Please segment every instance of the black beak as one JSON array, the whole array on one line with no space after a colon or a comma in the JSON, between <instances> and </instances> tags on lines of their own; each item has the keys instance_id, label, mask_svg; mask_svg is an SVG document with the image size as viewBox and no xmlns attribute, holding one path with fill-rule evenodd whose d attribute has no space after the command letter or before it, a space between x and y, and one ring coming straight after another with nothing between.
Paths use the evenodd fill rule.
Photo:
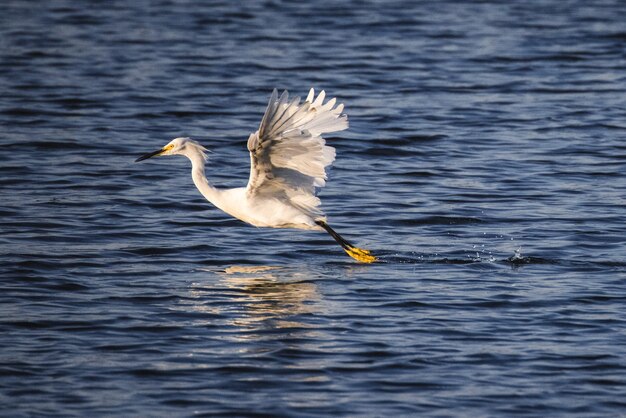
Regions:
<instances>
[{"instance_id":1,"label":"black beak","mask_svg":"<svg viewBox=\"0 0 626 418\"><path fill-rule=\"evenodd\" d=\"M150 158L156 156L160 155L162 153L166 151L163 149L159 149L159 150L146 154L136 159L135 162L139 162Z\"/></svg>"}]
</instances>

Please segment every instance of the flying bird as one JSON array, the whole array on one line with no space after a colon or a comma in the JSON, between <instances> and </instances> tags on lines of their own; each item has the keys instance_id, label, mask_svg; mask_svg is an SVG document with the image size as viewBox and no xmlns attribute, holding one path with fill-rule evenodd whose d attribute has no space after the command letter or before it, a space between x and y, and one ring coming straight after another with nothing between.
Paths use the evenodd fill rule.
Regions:
<instances>
[{"instance_id":1,"label":"flying bird","mask_svg":"<svg viewBox=\"0 0 626 418\"><path fill-rule=\"evenodd\" d=\"M278 91L274 89L258 130L249 136L247 145L250 155L250 174L247 186L229 189L217 188L210 184L205 175L205 164L207 160L207 149L194 140L184 137L176 138L160 149L139 157L136 162L157 156L184 155L192 162L192 181L204 197L219 209L234 217L257 227L292 228L327 232L344 250L349 256L362 263L371 263L378 260L370 251L354 246L331 228L320 206L322 201L316 196L316 188L324 187L327 177L325 169L335 160L335 148L326 145L321 135L348 129L347 115L342 114L343 104L336 104L336 98L324 102L326 92L322 91L316 96L313 88L303 103L298 96L290 100L287 90L278 97Z\"/></svg>"}]
</instances>

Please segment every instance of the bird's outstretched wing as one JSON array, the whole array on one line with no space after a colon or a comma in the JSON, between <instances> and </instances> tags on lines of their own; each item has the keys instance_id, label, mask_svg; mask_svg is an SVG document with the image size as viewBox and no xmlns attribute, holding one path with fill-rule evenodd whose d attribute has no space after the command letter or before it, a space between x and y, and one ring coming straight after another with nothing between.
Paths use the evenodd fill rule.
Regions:
<instances>
[{"instance_id":1,"label":"bird's outstretched wing","mask_svg":"<svg viewBox=\"0 0 626 418\"><path fill-rule=\"evenodd\" d=\"M325 145L323 134L347 129L348 125L347 116L342 114L343 104L335 105L337 99L333 98L324 103L325 94L324 90L316 97L312 88L304 103L300 103L300 98L289 99L289 93L285 91L278 97L277 89L274 89L258 131L250 135L247 144L251 160L251 170L246 192L249 197L262 196L273 197L288 202L313 216L321 215L320 202L315 195L315 187L324 187L326 178L325 168L335 160L335 148Z\"/></svg>"}]
</instances>

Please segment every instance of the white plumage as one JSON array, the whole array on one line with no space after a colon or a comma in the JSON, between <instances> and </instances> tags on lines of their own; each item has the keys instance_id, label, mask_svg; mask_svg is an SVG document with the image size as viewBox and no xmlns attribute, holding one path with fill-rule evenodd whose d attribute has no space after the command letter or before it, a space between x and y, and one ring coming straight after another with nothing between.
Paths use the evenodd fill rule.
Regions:
<instances>
[{"instance_id":1,"label":"white plumage","mask_svg":"<svg viewBox=\"0 0 626 418\"><path fill-rule=\"evenodd\" d=\"M206 199L225 212L243 221L258 227L292 228L327 231L338 241L349 255L362 262L371 262L377 260L367 251L356 248L341 237L327 225L319 198L315 194L316 188L323 187L327 179L326 168L335 160L335 149L327 145L322 135L347 129L348 123L342 104L336 105L336 99L331 99L324 103L325 95L324 90L316 97L312 88L303 104L299 98L290 99L286 90L279 97L276 89L272 94L258 130L250 135L247 142L251 164L249 181L246 187L231 189L219 189L211 186L205 176L206 148L189 138L176 138L161 149L141 157L137 161L160 155L183 155L190 159L192 166L192 180Z\"/></svg>"},{"instance_id":2,"label":"white plumage","mask_svg":"<svg viewBox=\"0 0 626 418\"><path fill-rule=\"evenodd\" d=\"M274 90L258 131L250 135L247 145L250 152L251 166L250 178L246 190L246 198L253 201L259 199L263 202L276 199L305 213L310 219L299 227L307 229L319 229L314 221L323 214L319 208L321 202L315 195L315 187L324 187L327 176L325 168L335 160L335 149L325 144L322 134L348 129L347 116L341 114L343 106L334 107L335 98L323 105L324 90L313 100L315 90L311 89L306 101L301 105L299 97L289 101L289 95L286 91L278 98L277 90ZM287 219L272 226L297 226Z\"/></svg>"}]
</instances>

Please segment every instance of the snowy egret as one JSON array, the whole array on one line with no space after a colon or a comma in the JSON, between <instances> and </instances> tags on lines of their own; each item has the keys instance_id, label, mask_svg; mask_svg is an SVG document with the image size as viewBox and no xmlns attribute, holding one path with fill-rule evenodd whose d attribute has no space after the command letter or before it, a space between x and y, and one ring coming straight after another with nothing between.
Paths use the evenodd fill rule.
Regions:
<instances>
[{"instance_id":1,"label":"snowy egret","mask_svg":"<svg viewBox=\"0 0 626 418\"><path fill-rule=\"evenodd\" d=\"M204 197L218 208L234 217L257 227L294 228L307 230L326 231L337 241L348 255L361 263L371 263L377 260L370 251L355 247L336 232L326 223L326 218L320 207L321 201L315 194L316 188L323 187L327 178L325 170L335 159L335 149L325 144L322 134L344 130L348 127L347 115L342 114L343 106L333 98L324 103L325 92L321 91L316 98L312 88L302 104L299 97L289 100L289 93L285 90L280 97L274 89L258 130L250 135L247 142L251 165L249 180L246 188L220 189L211 185L205 176L206 148L190 138L175 138L161 149L139 157L136 162L157 156L184 155L191 161L193 182Z\"/></svg>"}]
</instances>

